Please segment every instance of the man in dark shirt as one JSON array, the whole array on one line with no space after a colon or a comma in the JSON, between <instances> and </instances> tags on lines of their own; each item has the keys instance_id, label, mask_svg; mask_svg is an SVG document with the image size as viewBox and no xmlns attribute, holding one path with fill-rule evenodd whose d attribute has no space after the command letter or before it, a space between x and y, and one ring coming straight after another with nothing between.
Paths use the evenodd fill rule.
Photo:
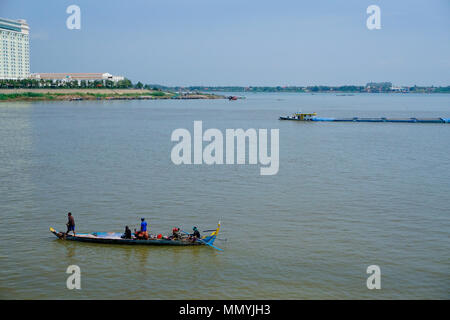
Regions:
<instances>
[{"instance_id":1,"label":"man in dark shirt","mask_svg":"<svg viewBox=\"0 0 450 320\"><path fill-rule=\"evenodd\" d=\"M192 236L196 238L200 238L200 232L199 232L197 227L195 227L197 226L193 227L193 232Z\"/></svg>"},{"instance_id":2,"label":"man in dark shirt","mask_svg":"<svg viewBox=\"0 0 450 320\"><path fill-rule=\"evenodd\" d=\"M125 231L123 235L122 236L123 239L130 239L132 238L131 233L131 231L127 225L125 228Z\"/></svg>"},{"instance_id":3,"label":"man in dark shirt","mask_svg":"<svg viewBox=\"0 0 450 320\"><path fill-rule=\"evenodd\" d=\"M66 235L71 231L73 231L73 235L75 236L75 222L73 217L71 213L71 212L68 213L68 217L67 230Z\"/></svg>"}]
</instances>

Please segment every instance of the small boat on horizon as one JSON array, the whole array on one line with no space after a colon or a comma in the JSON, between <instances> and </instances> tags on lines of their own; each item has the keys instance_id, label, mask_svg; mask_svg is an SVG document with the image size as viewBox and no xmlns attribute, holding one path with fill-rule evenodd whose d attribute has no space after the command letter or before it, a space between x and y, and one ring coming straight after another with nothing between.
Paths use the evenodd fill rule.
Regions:
<instances>
[{"instance_id":1,"label":"small boat on horizon","mask_svg":"<svg viewBox=\"0 0 450 320\"><path fill-rule=\"evenodd\" d=\"M245 97L241 96L229 96L226 98L230 101L235 101L239 99L245 99Z\"/></svg>"}]
</instances>

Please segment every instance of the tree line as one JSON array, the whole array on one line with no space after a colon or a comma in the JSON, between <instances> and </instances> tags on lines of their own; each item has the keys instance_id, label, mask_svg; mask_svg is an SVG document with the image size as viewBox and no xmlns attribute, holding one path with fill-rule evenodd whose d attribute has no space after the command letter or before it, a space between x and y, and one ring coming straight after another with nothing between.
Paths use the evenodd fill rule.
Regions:
<instances>
[{"instance_id":1,"label":"tree line","mask_svg":"<svg viewBox=\"0 0 450 320\"><path fill-rule=\"evenodd\" d=\"M185 87L177 86L171 87L155 84L144 84L140 81L134 84L128 79L121 80L116 82L109 80L99 80L91 81L83 80L79 81L75 80L56 80L34 79L23 79L19 80L0 80L0 88L57 88L68 89L72 88L83 89L101 88L114 89L142 89L158 91L186 91L203 92L207 91L226 92L294 92L298 93L307 92L347 92L351 93L366 92L393 92L391 82L369 83L365 86L348 85L338 86L278 86L257 86L253 87L231 86L189 86ZM450 93L450 86L439 87L431 86L416 86L402 87L402 92L421 93Z\"/></svg>"},{"instance_id":2,"label":"tree line","mask_svg":"<svg viewBox=\"0 0 450 320\"><path fill-rule=\"evenodd\" d=\"M109 80L97 80L91 81L83 80L79 81L75 80L68 81L64 80L31 79L24 79L16 80L4 79L0 81L0 88L8 88L12 89L17 88L60 88L64 89L79 88L104 88L117 89L138 88L136 87L142 88L144 87L140 82L135 85L128 79L121 80L116 82Z\"/></svg>"}]
</instances>

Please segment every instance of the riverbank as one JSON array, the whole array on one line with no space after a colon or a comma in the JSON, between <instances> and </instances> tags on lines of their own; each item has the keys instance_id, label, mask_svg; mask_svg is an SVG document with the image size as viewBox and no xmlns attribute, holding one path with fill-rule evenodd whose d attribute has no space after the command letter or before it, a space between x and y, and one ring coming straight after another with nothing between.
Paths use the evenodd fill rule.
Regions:
<instances>
[{"instance_id":1,"label":"riverbank","mask_svg":"<svg viewBox=\"0 0 450 320\"><path fill-rule=\"evenodd\" d=\"M0 89L0 102L21 101L70 101L93 100L130 100L177 99L224 99L225 97L220 95L200 93L179 93L167 91L128 89Z\"/></svg>"}]
</instances>

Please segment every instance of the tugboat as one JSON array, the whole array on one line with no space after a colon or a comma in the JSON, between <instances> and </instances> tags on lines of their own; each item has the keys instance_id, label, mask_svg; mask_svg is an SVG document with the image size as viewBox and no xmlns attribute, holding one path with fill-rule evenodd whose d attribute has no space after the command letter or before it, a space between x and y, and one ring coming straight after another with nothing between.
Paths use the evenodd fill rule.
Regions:
<instances>
[{"instance_id":1,"label":"tugboat","mask_svg":"<svg viewBox=\"0 0 450 320\"><path fill-rule=\"evenodd\" d=\"M299 113L295 113L291 116L284 116L286 117L280 116L279 120L288 120L307 121L311 121L315 118L317 114L315 112L313 113L305 113L297 112Z\"/></svg>"}]
</instances>

